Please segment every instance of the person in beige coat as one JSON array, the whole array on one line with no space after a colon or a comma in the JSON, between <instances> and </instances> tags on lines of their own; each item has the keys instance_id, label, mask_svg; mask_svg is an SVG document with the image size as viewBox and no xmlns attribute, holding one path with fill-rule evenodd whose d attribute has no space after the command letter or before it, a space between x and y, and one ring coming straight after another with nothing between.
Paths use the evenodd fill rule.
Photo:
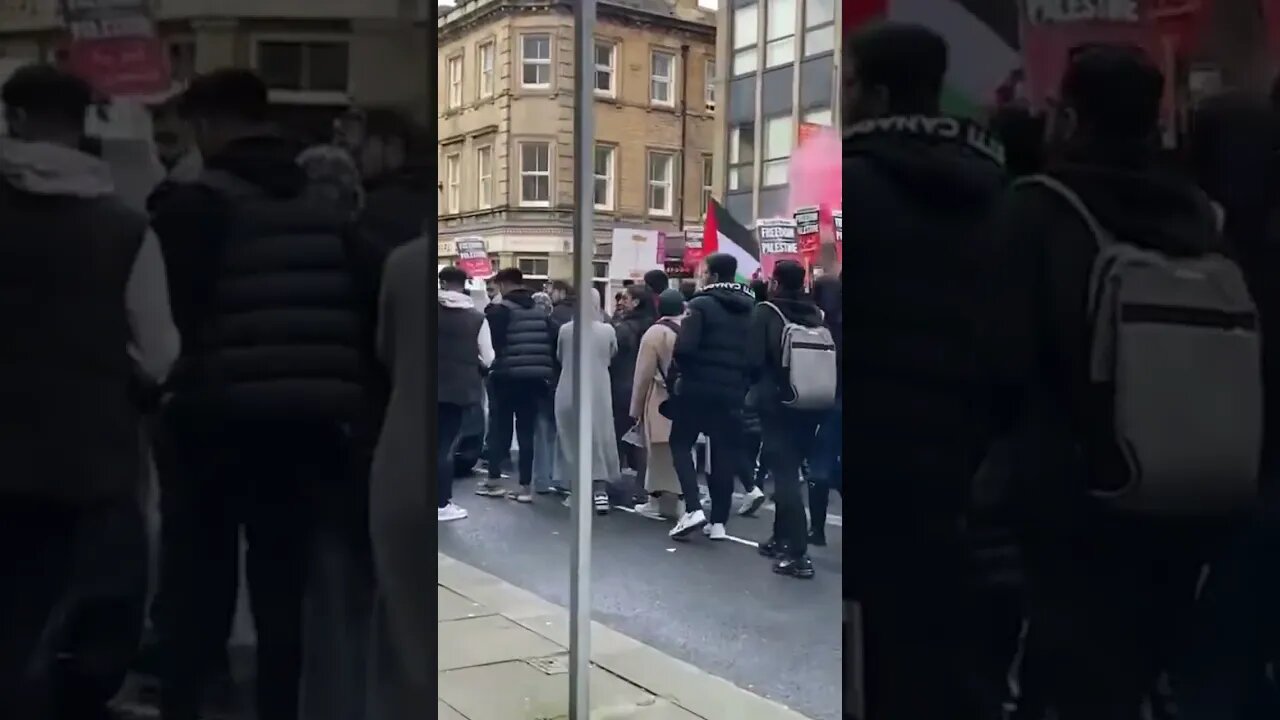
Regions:
<instances>
[{"instance_id":1,"label":"person in beige coat","mask_svg":"<svg viewBox=\"0 0 1280 720\"><path fill-rule=\"evenodd\" d=\"M644 482L649 501L636 507L636 512L652 519L671 519L679 515L680 486L674 468L670 443L671 421L660 412L660 405L669 398L665 378L670 368L678 332L685 308L684 296L679 290L671 289L660 294L658 304L659 320L646 331L641 340L632 389L630 416L641 425L649 459Z\"/></svg>"}]
</instances>

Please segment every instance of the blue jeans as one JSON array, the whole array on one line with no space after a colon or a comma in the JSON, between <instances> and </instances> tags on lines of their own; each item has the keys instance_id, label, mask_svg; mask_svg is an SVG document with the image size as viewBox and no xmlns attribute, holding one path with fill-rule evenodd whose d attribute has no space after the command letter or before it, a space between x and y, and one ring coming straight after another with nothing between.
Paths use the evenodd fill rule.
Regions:
<instances>
[{"instance_id":1,"label":"blue jeans","mask_svg":"<svg viewBox=\"0 0 1280 720\"><path fill-rule=\"evenodd\" d=\"M548 491L562 489L564 485L557 471L557 435L553 402L549 397L544 406L539 408L534 438L533 457L533 486L535 491Z\"/></svg>"},{"instance_id":2,"label":"blue jeans","mask_svg":"<svg viewBox=\"0 0 1280 720\"><path fill-rule=\"evenodd\" d=\"M809 492L810 523L813 530L820 533L825 529L830 489L834 489L842 493L843 486L842 467L842 411L838 397L837 405L824 416L819 425L810 457Z\"/></svg>"},{"instance_id":3,"label":"blue jeans","mask_svg":"<svg viewBox=\"0 0 1280 720\"><path fill-rule=\"evenodd\" d=\"M1280 506L1273 498L1268 507L1251 521L1212 563L1200 595L1192 636L1192 644L1175 679L1181 717L1191 720L1252 720L1275 717L1280 708L1280 692L1264 675L1265 664L1280 660L1280 627L1276 621L1277 603L1280 599L1280 572L1276 568L1276 557L1280 550Z\"/></svg>"}]
</instances>

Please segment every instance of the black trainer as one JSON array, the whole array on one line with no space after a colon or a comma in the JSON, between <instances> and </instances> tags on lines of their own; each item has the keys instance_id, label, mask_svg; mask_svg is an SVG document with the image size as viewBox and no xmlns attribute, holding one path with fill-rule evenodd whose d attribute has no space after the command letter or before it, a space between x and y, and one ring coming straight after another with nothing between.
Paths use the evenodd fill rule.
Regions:
<instances>
[{"instance_id":1,"label":"black trainer","mask_svg":"<svg viewBox=\"0 0 1280 720\"><path fill-rule=\"evenodd\" d=\"M814 577L815 571L811 560L806 556L798 558L783 558L778 560L775 564L773 569L775 573L788 576L802 579L806 579Z\"/></svg>"},{"instance_id":2,"label":"black trainer","mask_svg":"<svg viewBox=\"0 0 1280 720\"><path fill-rule=\"evenodd\" d=\"M821 529L815 529L810 531L808 543L813 546L825 547L828 544L825 536L825 530Z\"/></svg>"},{"instance_id":3,"label":"black trainer","mask_svg":"<svg viewBox=\"0 0 1280 720\"><path fill-rule=\"evenodd\" d=\"M777 558L781 556L781 549L776 541L771 539L766 542L759 545L758 550L759 554L765 557L772 558Z\"/></svg>"}]
</instances>

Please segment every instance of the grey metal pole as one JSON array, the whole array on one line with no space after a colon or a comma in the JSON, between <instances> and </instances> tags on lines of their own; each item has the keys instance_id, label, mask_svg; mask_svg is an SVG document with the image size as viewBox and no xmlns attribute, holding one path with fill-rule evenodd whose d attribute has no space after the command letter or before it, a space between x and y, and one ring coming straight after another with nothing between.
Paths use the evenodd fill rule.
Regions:
<instances>
[{"instance_id":1,"label":"grey metal pole","mask_svg":"<svg viewBox=\"0 0 1280 720\"><path fill-rule=\"evenodd\" d=\"M588 394L596 382L597 369L584 355L585 340L600 309L587 307L592 296L594 245L594 104L593 99L594 33L596 22L596 0L577 0L574 15L575 60L574 67L574 199L573 222L574 283L579 297L575 313L572 353L575 369L571 379L576 418L574 430L576 447L571 507L574 520L570 575L570 679L569 720L589 720L590 710L589 693L591 606L591 535L593 506L592 469L592 407Z\"/></svg>"}]
</instances>

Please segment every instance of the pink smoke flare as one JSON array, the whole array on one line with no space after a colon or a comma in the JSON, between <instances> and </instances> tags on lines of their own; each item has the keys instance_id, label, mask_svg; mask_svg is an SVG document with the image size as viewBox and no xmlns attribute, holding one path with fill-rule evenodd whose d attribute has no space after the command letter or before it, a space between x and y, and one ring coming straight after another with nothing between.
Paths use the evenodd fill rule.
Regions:
<instances>
[{"instance_id":1,"label":"pink smoke flare","mask_svg":"<svg viewBox=\"0 0 1280 720\"><path fill-rule=\"evenodd\" d=\"M817 205L822 207L824 221L828 223L830 210L842 208L842 145L839 135L831 127L816 127L803 138L793 153L790 165L790 209Z\"/></svg>"}]
</instances>

